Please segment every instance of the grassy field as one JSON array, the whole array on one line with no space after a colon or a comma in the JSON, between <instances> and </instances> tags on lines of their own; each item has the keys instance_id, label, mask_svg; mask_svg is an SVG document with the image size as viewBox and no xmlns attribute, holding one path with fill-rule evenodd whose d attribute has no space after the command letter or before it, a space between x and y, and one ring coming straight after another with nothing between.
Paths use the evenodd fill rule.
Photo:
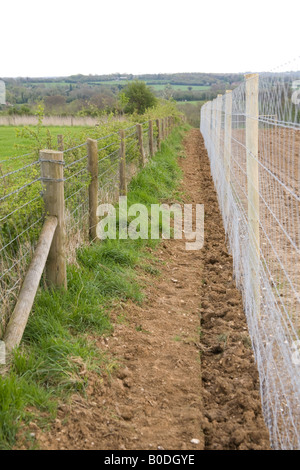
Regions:
<instances>
[{"instance_id":1,"label":"grassy field","mask_svg":"<svg viewBox=\"0 0 300 470\"><path fill-rule=\"evenodd\" d=\"M205 101L202 101L198 100L200 101L194 100L196 101L177 101L178 104L192 104L194 105L201 104L201 105L205 103Z\"/></svg>"},{"instance_id":2,"label":"grassy field","mask_svg":"<svg viewBox=\"0 0 300 470\"><path fill-rule=\"evenodd\" d=\"M0 126L0 160L28 153L30 151L31 145L35 140L33 136L23 137L17 134L21 133L22 127L4 126ZM83 127L52 127L48 128L54 140L57 139L57 134L68 134L75 138L80 136L83 130L88 129ZM42 128L41 134L45 137L47 132L46 128ZM34 130L36 126L30 127L28 128Z\"/></svg>"},{"instance_id":3,"label":"grassy field","mask_svg":"<svg viewBox=\"0 0 300 470\"><path fill-rule=\"evenodd\" d=\"M24 83L24 86L29 87L33 86L38 87L42 87L51 88L56 86L60 86L64 85L65 86L69 86L69 83L62 81L60 82L32 82Z\"/></svg>"},{"instance_id":4,"label":"grassy field","mask_svg":"<svg viewBox=\"0 0 300 470\"><path fill-rule=\"evenodd\" d=\"M211 86L201 85L178 85L170 84L170 85L173 90L183 91L188 91L189 86L190 87L195 91L200 91L209 90ZM129 82L126 80L107 80L109 81L97 82L89 82L94 84L95 85L104 85L108 86L119 85L124 85L124 86ZM152 90L159 91L164 90L164 89L169 83L167 82L163 83L153 84L153 82L148 83L147 81L146 84L150 87L154 89Z\"/></svg>"},{"instance_id":5,"label":"grassy field","mask_svg":"<svg viewBox=\"0 0 300 470\"><path fill-rule=\"evenodd\" d=\"M105 240L105 241L81 248L77 253L77 263L68 267L68 290L40 290L35 301L33 311L28 322L21 347L16 350L9 368L0 370L0 449L10 449L17 444L16 437L21 430L22 444L26 443L26 447L35 448L34 439L26 428L26 423L35 422L42 428L55 418L59 403L66 402L72 393L79 392L84 393L88 382L89 370L99 375L110 374L118 365L114 359L106 357L97 347L96 342L100 335L109 335L113 329L110 320L110 310L128 299L134 302L141 302L144 296L142 271L152 275L160 275L150 259L149 247L155 247L159 240L116 240ZM128 196L129 204L144 203L147 207L174 196L178 198L177 188L181 175L177 162L177 156L181 149L183 129L175 129L151 162L131 181ZM125 320L120 317L120 322Z\"/></svg>"},{"instance_id":6,"label":"grassy field","mask_svg":"<svg viewBox=\"0 0 300 470\"><path fill-rule=\"evenodd\" d=\"M209 86L187 85L170 85L173 90L184 91L189 91L188 88L191 87L193 91L200 91L209 90L210 88ZM148 85L156 91L159 91L164 90L166 85Z\"/></svg>"}]
</instances>

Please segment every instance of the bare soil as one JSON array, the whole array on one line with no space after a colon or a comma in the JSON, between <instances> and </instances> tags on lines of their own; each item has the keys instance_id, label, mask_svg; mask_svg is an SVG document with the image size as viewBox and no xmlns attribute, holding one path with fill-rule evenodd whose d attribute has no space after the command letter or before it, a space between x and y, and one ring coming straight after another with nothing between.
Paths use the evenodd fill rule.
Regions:
<instances>
[{"instance_id":1,"label":"bare soil","mask_svg":"<svg viewBox=\"0 0 300 470\"><path fill-rule=\"evenodd\" d=\"M49 431L43 432L32 422L31 427L41 449L105 449L109 450L160 449L191 450L214 449L269 449L269 442L261 411L258 376L255 365L242 306L242 299L234 284L232 272L232 261L226 249L224 230L211 177L208 159L202 137L198 130L191 130L185 140L186 158L179 158L184 174L182 188L185 203L205 203L205 247L199 251L185 251L185 240L163 240L156 253L161 276L146 278L146 299L141 306L127 301L113 313L114 332L110 337L98 339L98 346L121 366L115 371L99 380L99 376L87 372L89 383L86 397L74 395L70 404L61 405L56 421ZM198 439L198 444L191 443L191 439Z\"/></svg>"}]
</instances>

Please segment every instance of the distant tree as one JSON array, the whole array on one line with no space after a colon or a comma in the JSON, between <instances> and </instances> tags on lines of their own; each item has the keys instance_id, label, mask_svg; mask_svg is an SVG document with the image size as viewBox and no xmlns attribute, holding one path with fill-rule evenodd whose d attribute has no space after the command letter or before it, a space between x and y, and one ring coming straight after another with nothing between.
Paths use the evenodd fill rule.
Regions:
<instances>
[{"instance_id":1,"label":"distant tree","mask_svg":"<svg viewBox=\"0 0 300 470\"><path fill-rule=\"evenodd\" d=\"M52 112L56 111L57 112L61 111L63 107L64 107L66 102L66 98L64 96L58 95L53 95L51 96L47 96L45 99L45 107L47 112Z\"/></svg>"},{"instance_id":2,"label":"distant tree","mask_svg":"<svg viewBox=\"0 0 300 470\"><path fill-rule=\"evenodd\" d=\"M116 96L112 93L113 92L109 89L102 88L104 89L100 89L100 91L94 94L89 101L89 104L91 104L95 106L99 109L101 110L111 108L115 106L116 102Z\"/></svg>"},{"instance_id":3,"label":"distant tree","mask_svg":"<svg viewBox=\"0 0 300 470\"><path fill-rule=\"evenodd\" d=\"M29 106L23 105L19 106L13 106L9 108L8 109L8 114L11 115L27 115L31 114L31 110Z\"/></svg>"},{"instance_id":4,"label":"distant tree","mask_svg":"<svg viewBox=\"0 0 300 470\"><path fill-rule=\"evenodd\" d=\"M129 99L124 92L120 92L118 96L118 103L117 103L119 111L123 115L125 109L129 102Z\"/></svg>"},{"instance_id":5,"label":"distant tree","mask_svg":"<svg viewBox=\"0 0 300 470\"><path fill-rule=\"evenodd\" d=\"M171 85L169 84L167 84L164 89L163 92L163 97L166 99L170 99L173 95L173 89Z\"/></svg>"},{"instance_id":6,"label":"distant tree","mask_svg":"<svg viewBox=\"0 0 300 470\"><path fill-rule=\"evenodd\" d=\"M125 107L124 111L131 114L135 112L139 114L143 114L147 109L152 107L156 104L157 100L154 94L146 84L142 81L134 81L129 83L124 87L123 92L128 102Z\"/></svg>"}]
</instances>

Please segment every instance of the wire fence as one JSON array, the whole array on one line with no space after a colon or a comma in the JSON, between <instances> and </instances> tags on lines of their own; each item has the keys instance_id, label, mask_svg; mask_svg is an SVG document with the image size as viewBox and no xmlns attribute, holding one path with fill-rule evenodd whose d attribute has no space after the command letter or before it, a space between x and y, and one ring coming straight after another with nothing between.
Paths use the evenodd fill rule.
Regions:
<instances>
[{"instance_id":1,"label":"wire fence","mask_svg":"<svg viewBox=\"0 0 300 470\"><path fill-rule=\"evenodd\" d=\"M300 143L300 110L298 96L300 73L270 73L247 76L245 82L233 90L204 105L201 111L201 130L209 156L212 174L217 192L225 228L233 258L234 268L237 284L242 291L246 316L259 372L262 402L265 420L269 428L272 446L276 449L300 449L300 332L299 283L300 279L299 260L299 219Z\"/></svg>"},{"instance_id":2,"label":"wire fence","mask_svg":"<svg viewBox=\"0 0 300 470\"><path fill-rule=\"evenodd\" d=\"M21 285L33 255L45 218L45 212L43 196L44 186L41 176L41 164L39 160L39 150L15 157L5 158L0 161L0 309L0 338L2 338L12 310L17 300ZM63 150L65 214L67 246L67 255L69 263L76 263L76 251L78 247L89 240L89 193L90 175L88 169L88 155L87 144L84 142ZM107 135L97 137L98 159L98 203L115 202L119 192L120 135L118 130ZM124 125L119 126L125 133L126 165L126 179L128 184L140 167L140 151L137 133L137 126L135 124L124 129ZM149 122L142 123L143 131L143 144L146 158L149 158ZM158 135L155 122L153 122L155 148L159 148L157 141Z\"/></svg>"}]
</instances>

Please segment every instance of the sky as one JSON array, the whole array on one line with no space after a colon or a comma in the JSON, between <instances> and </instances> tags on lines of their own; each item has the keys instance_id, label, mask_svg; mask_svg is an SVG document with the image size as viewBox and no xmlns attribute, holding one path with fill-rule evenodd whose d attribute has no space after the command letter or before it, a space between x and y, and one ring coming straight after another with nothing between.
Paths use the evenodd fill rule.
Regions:
<instances>
[{"instance_id":1,"label":"sky","mask_svg":"<svg viewBox=\"0 0 300 470\"><path fill-rule=\"evenodd\" d=\"M300 69L299 24L300 4L299 0L279 2L266 0L209 0L203 1L197 0L138 0L86 0L82 1L58 0L45 1L29 0L17 0L0 3L0 77L45 77L66 76L74 74L110 74L115 72L136 74L153 73L198 72L208 73L251 72L271 71L278 66L278 71Z\"/></svg>"}]
</instances>

